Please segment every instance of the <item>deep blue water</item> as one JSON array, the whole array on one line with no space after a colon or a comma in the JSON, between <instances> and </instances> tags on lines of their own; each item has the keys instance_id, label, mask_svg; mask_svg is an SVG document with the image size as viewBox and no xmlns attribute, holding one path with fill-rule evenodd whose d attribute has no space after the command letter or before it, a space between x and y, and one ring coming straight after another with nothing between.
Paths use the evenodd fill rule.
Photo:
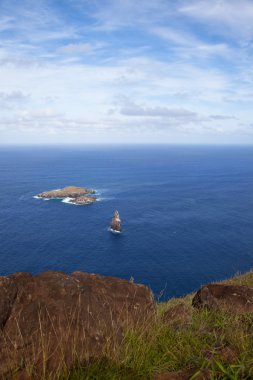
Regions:
<instances>
[{"instance_id":1,"label":"deep blue water","mask_svg":"<svg viewBox=\"0 0 253 380\"><path fill-rule=\"evenodd\" d=\"M27 271L35 273L51 269L69 272L80 270L130 279L131 275L135 281L149 285L157 295L164 289L164 297L179 296L196 289L202 284L230 276L237 272L243 272L253 267L253 147L213 147L139 146L71 147L0 147L0 274L5 275L17 271ZM68 185L85 186L97 189L102 200L90 206L77 206L63 203L57 200L45 201L32 198L37 193ZM113 235L107 229L115 209L119 210L123 222L124 232L120 235Z\"/></svg>"}]
</instances>

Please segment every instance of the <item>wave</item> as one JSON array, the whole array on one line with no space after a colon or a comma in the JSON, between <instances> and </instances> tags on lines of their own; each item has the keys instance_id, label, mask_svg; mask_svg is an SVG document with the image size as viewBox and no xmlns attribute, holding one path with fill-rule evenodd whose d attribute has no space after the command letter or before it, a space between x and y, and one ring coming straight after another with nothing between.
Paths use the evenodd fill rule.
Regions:
<instances>
[{"instance_id":1,"label":"wave","mask_svg":"<svg viewBox=\"0 0 253 380\"><path fill-rule=\"evenodd\" d=\"M76 205L72 202L71 201L75 198L65 197L67 198L63 198L61 201L61 202L69 204Z\"/></svg>"},{"instance_id":2,"label":"wave","mask_svg":"<svg viewBox=\"0 0 253 380\"><path fill-rule=\"evenodd\" d=\"M101 202L102 201L109 201L115 199L115 197L99 197L98 196L97 201Z\"/></svg>"},{"instance_id":3,"label":"wave","mask_svg":"<svg viewBox=\"0 0 253 380\"><path fill-rule=\"evenodd\" d=\"M114 234L120 234L123 232L114 230L113 229L109 227L108 230L110 232Z\"/></svg>"},{"instance_id":4,"label":"wave","mask_svg":"<svg viewBox=\"0 0 253 380\"><path fill-rule=\"evenodd\" d=\"M52 199L58 199L56 198L44 198L36 196L33 196L34 199L45 200L43 201L48 201Z\"/></svg>"},{"instance_id":5,"label":"wave","mask_svg":"<svg viewBox=\"0 0 253 380\"><path fill-rule=\"evenodd\" d=\"M104 193L108 192L108 189L104 188L101 188L99 189L94 189L97 195L102 195L100 194Z\"/></svg>"}]
</instances>

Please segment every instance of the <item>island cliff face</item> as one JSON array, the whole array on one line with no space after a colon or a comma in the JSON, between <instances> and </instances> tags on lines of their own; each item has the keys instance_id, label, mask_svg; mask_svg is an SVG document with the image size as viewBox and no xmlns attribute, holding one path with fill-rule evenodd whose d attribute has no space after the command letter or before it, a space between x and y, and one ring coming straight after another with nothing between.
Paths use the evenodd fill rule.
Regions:
<instances>
[{"instance_id":1,"label":"island cliff face","mask_svg":"<svg viewBox=\"0 0 253 380\"><path fill-rule=\"evenodd\" d=\"M111 230L117 232L121 232L122 229L121 224L121 220L119 214L119 212L117 211L115 211L111 224Z\"/></svg>"},{"instance_id":2,"label":"island cliff face","mask_svg":"<svg viewBox=\"0 0 253 380\"><path fill-rule=\"evenodd\" d=\"M91 189L84 188L80 187L72 186L68 186L61 189L54 190L43 192L39 194L38 195L39 198L49 198L47 199L54 198L68 198L66 197L75 198L84 195L91 194L95 194L95 190Z\"/></svg>"},{"instance_id":3,"label":"island cliff face","mask_svg":"<svg viewBox=\"0 0 253 380\"><path fill-rule=\"evenodd\" d=\"M86 205L91 204L95 202L96 202L97 198L94 196L79 196L75 198L71 198L69 201L69 203L72 203L78 205Z\"/></svg>"},{"instance_id":4,"label":"island cliff face","mask_svg":"<svg viewBox=\"0 0 253 380\"><path fill-rule=\"evenodd\" d=\"M97 200L95 196L91 196L91 194L95 194L96 192L95 190L81 187L72 186L68 186L61 189L54 190L43 192L37 195L38 198L47 199L53 199L57 198L62 199L69 198L69 203L71 203L81 205L85 205L90 204L96 201Z\"/></svg>"}]
</instances>

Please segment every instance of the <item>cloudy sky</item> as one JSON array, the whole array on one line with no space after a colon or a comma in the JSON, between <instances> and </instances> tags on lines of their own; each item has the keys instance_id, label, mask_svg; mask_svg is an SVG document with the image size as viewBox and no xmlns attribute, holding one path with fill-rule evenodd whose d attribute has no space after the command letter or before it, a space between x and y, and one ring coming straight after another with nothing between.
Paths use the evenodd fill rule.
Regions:
<instances>
[{"instance_id":1,"label":"cloudy sky","mask_svg":"<svg viewBox=\"0 0 253 380\"><path fill-rule=\"evenodd\" d=\"M253 143L253 0L42 0L0 0L0 143L160 143Z\"/></svg>"}]
</instances>

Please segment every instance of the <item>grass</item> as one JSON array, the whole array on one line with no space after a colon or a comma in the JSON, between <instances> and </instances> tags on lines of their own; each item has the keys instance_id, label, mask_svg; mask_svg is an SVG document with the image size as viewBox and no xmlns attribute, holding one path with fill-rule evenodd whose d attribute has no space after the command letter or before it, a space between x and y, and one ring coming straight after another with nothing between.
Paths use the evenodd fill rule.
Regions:
<instances>
[{"instance_id":1,"label":"grass","mask_svg":"<svg viewBox=\"0 0 253 380\"><path fill-rule=\"evenodd\" d=\"M126 335L125 340L117 356L110 361L102 361L83 368L79 368L71 373L65 378L69 380L94 379L114 380L123 379L152 379L157 372L178 371L191 367L195 368L195 373L204 368L208 368L214 379L241 379L253 378L253 341L252 331L253 315L247 315L244 319L219 312L213 313L203 310L194 312L191 326L176 330L158 319L150 326L148 331L129 331ZM220 353L224 347L229 347L234 356L231 364Z\"/></svg>"},{"instance_id":2,"label":"grass","mask_svg":"<svg viewBox=\"0 0 253 380\"><path fill-rule=\"evenodd\" d=\"M205 372L209 379L218 380L222 379L241 380L253 379L253 314L238 315L219 311L197 310L191 307L192 294L185 297L172 299L165 303L159 304L154 319L148 321L136 330L128 330L125 335L124 340L115 352L105 352L101 360L83 364L79 364L71 371L67 371L56 376L52 375L44 379L72 380L152 380L159 372L174 371L183 371L190 368L192 369L191 379L197 378L198 374ZM239 285L253 285L253 271L242 275L238 275L224 282ZM178 308L178 313L176 317L165 319L164 315Z\"/></svg>"},{"instance_id":3,"label":"grass","mask_svg":"<svg viewBox=\"0 0 253 380\"><path fill-rule=\"evenodd\" d=\"M155 320L135 331L128 331L123 342L116 355L109 360L102 360L76 369L62 377L61 380L136 380L153 379L158 372L179 371L189 368L194 368L192 379L205 369L210 379L221 379L242 380L253 379L253 314L239 315L234 315L223 312L213 312L206 310L192 310L191 304L192 294L185 297L169 300L168 302L159 304ZM180 323L176 326L163 320L163 313L181 304L192 315L190 324L182 318ZM253 271L242 275L238 275L224 282L229 284L253 286Z\"/></svg>"}]
</instances>

